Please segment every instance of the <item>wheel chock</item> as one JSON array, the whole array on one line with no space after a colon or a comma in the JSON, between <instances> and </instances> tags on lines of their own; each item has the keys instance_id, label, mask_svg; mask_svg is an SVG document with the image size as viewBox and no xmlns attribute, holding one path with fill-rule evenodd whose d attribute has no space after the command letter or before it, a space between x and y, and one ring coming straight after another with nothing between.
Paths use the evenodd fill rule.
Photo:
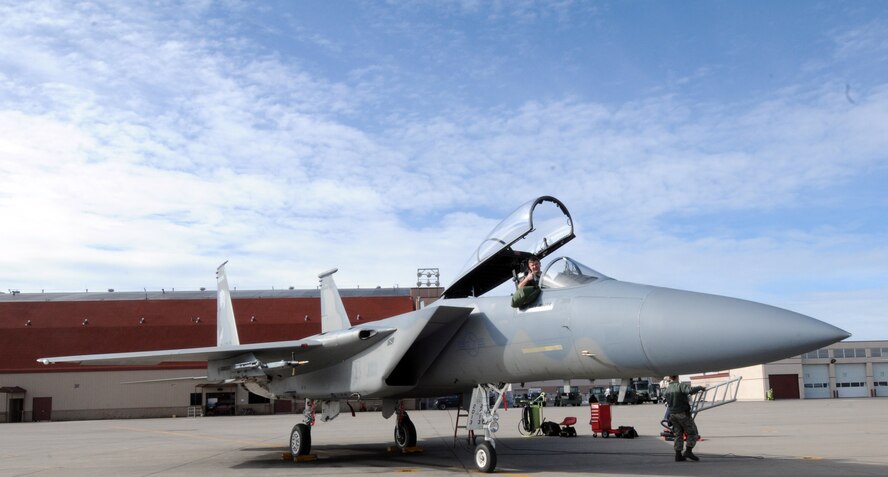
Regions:
<instances>
[{"instance_id":1,"label":"wheel chock","mask_svg":"<svg viewBox=\"0 0 888 477\"><path fill-rule=\"evenodd\" d=\"M424 452L424 448L418 447L411 447L401 448L397 446L387 446L387 452L399 452L405 454L416 453L420 453Z\"/></svg>"},{"instance_id":2,"label":"wheel chock","mask_svg":"<svg viewBox=\"0 0 888 477\"><path fill-rule=\"evenodd\" d=\"M292 453L288 452L284 452L282 455L282 460L291 460L294 462L304 462L317 460L317 455L315 454L298 455L294 457Z\"/></svg>"}]
</instances>

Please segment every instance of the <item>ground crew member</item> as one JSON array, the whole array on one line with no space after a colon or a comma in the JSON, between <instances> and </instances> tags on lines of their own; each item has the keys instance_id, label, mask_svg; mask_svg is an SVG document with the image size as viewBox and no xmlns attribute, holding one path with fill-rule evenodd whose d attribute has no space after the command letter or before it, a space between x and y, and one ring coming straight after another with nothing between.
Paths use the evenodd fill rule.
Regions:
<instances>
[{"instance_id":1,"label":"ground crew member","mask_svg":"<svg viewBox=\"0 0 888 477\"><path fill-rule=\"evenodd\" d=\"M668 386L664 394L669 414L669 419L674 437L675 462L679 462L688 459L699 461L699 457L693 454L692 450L698 439L698 431L691 413L691 409L688 396L706 390L702 385L693 387L684 383L680 383L677 375L672 375ZM687 449L682 453L686 435L687 437Z\"/></svg>"}]
</instances>

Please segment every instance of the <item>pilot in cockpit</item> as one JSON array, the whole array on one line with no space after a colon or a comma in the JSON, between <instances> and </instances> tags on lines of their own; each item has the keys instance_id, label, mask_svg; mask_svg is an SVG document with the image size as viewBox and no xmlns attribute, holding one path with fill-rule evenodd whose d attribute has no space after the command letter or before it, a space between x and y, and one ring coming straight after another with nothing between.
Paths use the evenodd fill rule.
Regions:
<instances>
[{"instance_id":1,"label":"pilot in cockpit","mask_svg":"<svg viewBox=\"0 0 888 477\"><path fill-rule=\"evenodd\" d=\"M517 289L512 296L511 305L516 308L523 308L534 302L540 294L540 277L541 267L540 260L534 256L530 256L527 262L527 271L524 277L517 283Z\"/></svg>"}]
</instances>

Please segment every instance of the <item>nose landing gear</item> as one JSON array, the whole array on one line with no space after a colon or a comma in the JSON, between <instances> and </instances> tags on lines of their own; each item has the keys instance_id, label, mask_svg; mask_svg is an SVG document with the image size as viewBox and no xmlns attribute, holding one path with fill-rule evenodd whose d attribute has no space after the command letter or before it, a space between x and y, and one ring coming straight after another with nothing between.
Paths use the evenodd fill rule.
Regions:
<instances>
[{"instance_id":1,"label":"nose landing gear","mask_svg":"<svg viewBox=\"0 0 888 477\"><path fill-rule=\"evenodd\" d=\"M471 431L483 431L485 439L474 448L474 462L481 472L490 473L494 471L497 461L494 434L499 428L499 417L497 411L503 400L506 392L511 385L502 383L498 385L488 384L480 384L473 390L468 419L466 428ZM492 395L497 396L492 406L489 402Z\"/></svg>"}]
</instances>

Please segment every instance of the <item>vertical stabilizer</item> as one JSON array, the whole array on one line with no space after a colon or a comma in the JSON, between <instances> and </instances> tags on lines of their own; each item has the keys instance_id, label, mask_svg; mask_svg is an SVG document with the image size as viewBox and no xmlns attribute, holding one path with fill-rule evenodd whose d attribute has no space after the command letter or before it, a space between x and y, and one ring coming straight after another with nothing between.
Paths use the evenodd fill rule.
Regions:
<instances>
[{"instance_id":1,"label":"vertical stabilizer","mask_svg":"<svg viewBox=\"0 0 888 477\"><path fill-rule=\"evenodd\" d=\"M217 346L235 346L240 344L236 325L227 277L225 270L227 261L217 268L216 279L217 277Z\"/></svg>"},{"instance_id":2,"label":"vertical stabilizer","mask_svg":"<svg viewBox=\"0 0 888 477\"><path fill-rule=\"evenodd\" d=\"M339 269L332 269L319 274L320 282L321 318L322 333L350 328L351 326L345 311L344 306L339 293L332 276Z\"/></svg>"}]
</instances>

